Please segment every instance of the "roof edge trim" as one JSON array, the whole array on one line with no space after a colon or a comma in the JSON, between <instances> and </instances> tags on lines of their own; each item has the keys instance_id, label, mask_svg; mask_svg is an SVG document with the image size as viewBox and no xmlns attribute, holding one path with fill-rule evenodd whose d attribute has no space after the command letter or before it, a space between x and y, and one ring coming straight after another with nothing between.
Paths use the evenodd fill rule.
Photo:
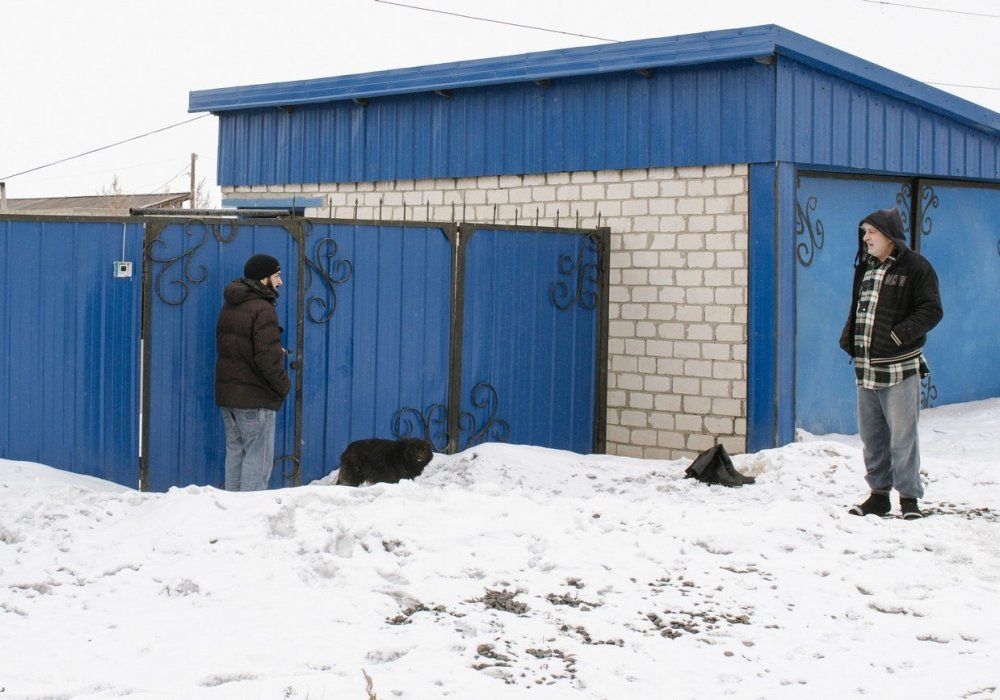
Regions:
<instances>
[{"instance_id":1,"label":"roof edge trim","mask_svg":"<svg viewBox=\"0 0 1000 700\"><path fill-rule=\"evenodd\" d=\"M774 24L753 27L563 49L306 80L248 85L189 92L189 112L219 112L256 108L285 106L483 86L662 67L680 66L747 58L774 53Z\"/></svg>"},{"instance_id":2,"label":"roof edge trim","mask_svg":"<svg viewBox=\"0 0 1000 700\"><path fill-rule=\"evenodd\" d=\"M275 108L400 95L659 68L685 66L757 58L777 54L954 119L989 133L1000 133L1000 113L774 24L580 47L323 78L230 87L189 92L189 111L218 113L259 108Z\"/></svg>"}]
</instances>

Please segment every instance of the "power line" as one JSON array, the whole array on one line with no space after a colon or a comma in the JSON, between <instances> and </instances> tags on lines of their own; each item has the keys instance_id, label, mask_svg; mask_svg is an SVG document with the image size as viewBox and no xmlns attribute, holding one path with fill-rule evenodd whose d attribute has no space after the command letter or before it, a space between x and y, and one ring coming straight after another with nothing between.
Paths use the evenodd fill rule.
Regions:
<instances>
[{"instance_id":1,"label":"power line","mask_svg":"<svg viewBox=\"0 0 1000 700\"><path fill-rule=\"evenodd\" d=\"M891 2L887 0L861 0L864 2L886 6L893 6L930 11L940 12L954 14L958 14L982 17L1000 19L1000 15L967 11L957 10L946 8L931 7L897 2Z\"/></svg>"},{"instance_id":2,"label":"power line","mask_svg":"<svg viewBox=\"0 0 1000 700\"><path fill-rule=\"evenodd\" d=\"M504 25L572 36L587 38L616 43L620 44L621 40L576 33L511 22L458 13L404 3L391 0L373 0L373 2L462 18ZM892 2L885 0L861 0L873 4L888 5L944 12L1000 18L1000 15L993 15L958 11ZM1000 90L1000 87L977 85L969 85L950 83L925 81L932 85L991 90Z\"/></svg>"},{"instance_id":3,"label":"power line","mask_svg":"<svg viewBox=\"0 0 1000 700\"><path fill-rule=\"evenodd\" d=\"M189 119L120 141L48 163L6 176L0 177L0 180L6 180L43 169L88 155L105 150L174 128L201 119L211 115L208 113Z\"/></svg>"},{"instance_id":4,"label":"power line","mask_svg":"<svg viewBox=\"0 0 1000 700\"><path fill-rule=\"evenodd\" d=\"M1000 87L996 86L971 85L967 84L961 84L942 82L933 82L927 81L928 84L942 86L977 89L994 90L1000 90Z\"/></svg>"},{"instance_id":5,"label":"power line","mask_svg":"<svg viewBox=\"0 0 1000 700\"><path fill-rule=\"evenodd\" d=\"M620 40L547 28L469 15L409 4L387 0L372 0L377 3L387 4L401 7L457 17L467 19L527 29L585 38L614 43L620 43Z\"/></svg>"},{"instance_id":6,"label":"power line","mask_svg":"<svg viewBox=\"0 0 1000 700\"><path fill-rule=\"evenodd\" d=\"M954 14L958 14L990 18L1000 19L1000 15L934 7L895 2L888 0L861 0L864 2L885 6L892 6ZM979 85L961 84L954 83L925 81L927 84L941 86L990 90L1000 90L1000 87Z\"/></svg>"},{"instance_id":7,"label":"power line","mask_svg":"<svg viewBox=\"0 0 1000 700\"><path fill-rule=\"evenodd\" d=\"M190 165L186 165L186 166L173 176L164 183L158 187L153 190L154 192L161 189L167 192L167 187L176 179L183 174L188 174L190 171Z\"/></svg>"}]
</instances>

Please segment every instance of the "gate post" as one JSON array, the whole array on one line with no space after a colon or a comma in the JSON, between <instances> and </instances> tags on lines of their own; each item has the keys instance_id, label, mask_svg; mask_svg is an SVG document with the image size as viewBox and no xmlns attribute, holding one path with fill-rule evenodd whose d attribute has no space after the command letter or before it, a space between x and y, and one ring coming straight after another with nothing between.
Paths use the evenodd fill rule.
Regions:
<instances>
[{"instance_id":1,"label":"gate post","mask_svg":"<svg viewBox=\"0 0 1000 700\"><path fill-rule=\"evenodd\" d=\"M159 221L149 222L143 221L142 273L142 307L140 325L141 359L140 394L140 429L139 440L140 448L139 471L139 481L140 491L148 491L149 447L149 434L151 398L151 337L152 293L152 261L149 251L151 242L157 238L165 227L167 222Z\"/></svg>"},{"instance_id":2,"label":"gate post","mask_svg":"<svg viewBox=\"0 0 1000 700\"><path fill-rule=\"evenodd\" d=\"M447 407L447 429L448 441L446 451L449 455L458 452L459 444L462 379L462 352L464 329L464 302L466 259L465 248L475 229L474 225L463 222L454 229L447 229L453 236L453 269L451 313L449 377Z\"/></svg>"}]
</instances>

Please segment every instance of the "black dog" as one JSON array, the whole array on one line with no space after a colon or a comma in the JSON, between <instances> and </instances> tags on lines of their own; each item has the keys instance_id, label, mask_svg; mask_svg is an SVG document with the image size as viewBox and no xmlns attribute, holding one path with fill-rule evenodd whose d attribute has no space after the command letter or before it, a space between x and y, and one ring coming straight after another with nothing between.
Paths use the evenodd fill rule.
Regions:
<instances>
[{"instance_id":1,"label":"black dog","mask_svg":"<svg viewBox=\"0 0 1000 700\"><path fill-rule=\"evenodd\" d=\"M395 441L377 438L358 440L350 443L342 454L337 483L341 485L358 486L364 483L397 483L402 479L411 479L421 474L425 466L431 461L433 453L432 445L427 441L419 438L403 438Z\"/></svg>"}]
</instances>

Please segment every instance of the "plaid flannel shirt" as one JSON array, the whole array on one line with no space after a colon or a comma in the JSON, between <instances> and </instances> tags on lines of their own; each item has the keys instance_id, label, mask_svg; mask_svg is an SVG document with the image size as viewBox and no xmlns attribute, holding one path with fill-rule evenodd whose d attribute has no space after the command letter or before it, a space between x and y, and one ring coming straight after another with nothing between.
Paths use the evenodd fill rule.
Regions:
<instances>
[{"instance_id":1,"label":"plaid flannel shirt","mask_svg":"<svg viewBox=\"0 0 1000 700\"><path fill-rule=\"evenodd\" d=\"M866 256L867 265L860 287L857 306L855 310L855 336L854 340L856 380L859 386L869 389L886 389L915 374L927 375L928 371L923 355L896 363L873 365L870 360L870 349L876 308L883 279L888 268L895 260L895 256L890 256L880 263L876 257Z\"/></svg>"}]
</instances>

